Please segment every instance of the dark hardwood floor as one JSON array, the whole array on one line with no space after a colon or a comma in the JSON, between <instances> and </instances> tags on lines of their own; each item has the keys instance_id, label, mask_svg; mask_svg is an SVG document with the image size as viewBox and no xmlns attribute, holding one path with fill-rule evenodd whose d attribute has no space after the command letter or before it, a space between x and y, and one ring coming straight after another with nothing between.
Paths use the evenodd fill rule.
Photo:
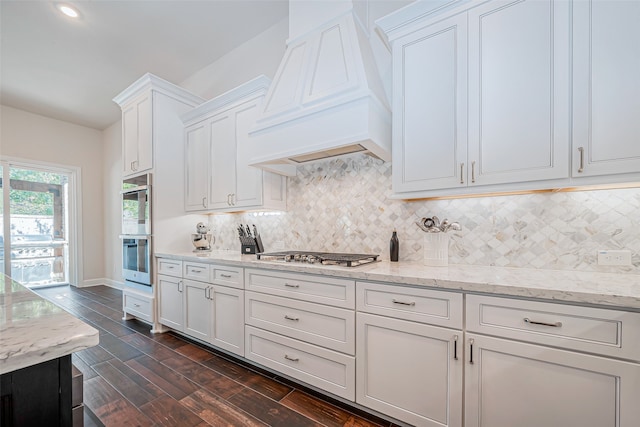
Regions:
<instances>
[{"instance_id":1,"label":"dark hardwood floor","mask_svg":"<svg viewBox=\"0 0 640 427\"><path fill-rule=\"evenodd\" d=\"M302 426L395 426L387 421L321 396L314 392L267 372L259 372L221 353L216 352L173 333L151 334L149 325L136 320L122 321L122 291L104 286L81 288L65 286L40 289L36 292L57 304L100 331L100 342L98 346L77 352L72 357L73 364L84 374L85 427L100 426L274 426L293 427Z\"/></svg>"}]
</instances>

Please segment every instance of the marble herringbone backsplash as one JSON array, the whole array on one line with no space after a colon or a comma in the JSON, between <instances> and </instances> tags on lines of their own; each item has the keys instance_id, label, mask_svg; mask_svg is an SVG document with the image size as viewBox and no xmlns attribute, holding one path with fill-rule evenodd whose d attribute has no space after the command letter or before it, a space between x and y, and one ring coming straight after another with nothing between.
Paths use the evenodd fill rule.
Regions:
<instances>
[{"instance_id":1,"label":"marble herringbone backsplash","mask_svg":"<svg viewBox=\"0 0 640 427\"><path fill-rule=\"evenodd\" d=\"M253 213L210 215L210 224L216 238L215 249L240 250L235 227L240 223L258 225L266 251L290 249L368 253L380 254L384 260L389 258L389 241L393 228L397 229L400 242L400 261L421 261L423 257L423 233L414 223L420 218L434 215L461 223L462 231L451 233L449 263L456 264L571 270L640 273L640 189L629 189L535 194L408 202L391 199L391 165L364 155L337 158L299 167L297 176L288 180L288 212L278 214ZM632 266L618 267L603 267L596 264L597 249L627 249L632 251Z\"/></svg>"}]
</instances>

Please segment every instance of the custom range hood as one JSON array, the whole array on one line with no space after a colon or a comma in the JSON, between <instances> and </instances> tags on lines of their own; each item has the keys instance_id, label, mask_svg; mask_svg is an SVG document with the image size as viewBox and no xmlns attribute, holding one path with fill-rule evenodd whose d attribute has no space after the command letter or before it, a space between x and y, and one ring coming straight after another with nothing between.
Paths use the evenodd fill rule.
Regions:
<instances>
[{"instance_id":1,"label":"custom range hood","mask_svg":"<svg viewBox=\"0 0 640 427\"><path fill-rule=\"evenodd\" d=\"M362 152L387 161L391 161L391 114L364 25L361 17L367 14L368 2L345 0L289 0L289 34L286 51L265 99L262 113L250 132L254 152L249 164L283 175L295 175L298 164L349 153Z\"/></svg>"}]
</instances>

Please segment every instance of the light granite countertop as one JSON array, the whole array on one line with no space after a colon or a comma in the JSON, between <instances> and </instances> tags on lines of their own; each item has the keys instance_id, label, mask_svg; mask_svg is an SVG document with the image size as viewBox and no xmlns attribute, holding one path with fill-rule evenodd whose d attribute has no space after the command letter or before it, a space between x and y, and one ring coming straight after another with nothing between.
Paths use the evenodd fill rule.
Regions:
<instances>
[{"instance_id":1,"label":"light granite countertop","mask_svg":"<svg viewBox=\"0 0 640 427\"><path fill-rule=\"evenodd\" d=\"M482 293L560 301L570 303L598 305L640 311L640 275L590 272L575 272L569 271L458 265L450 265L446 267L429 267L419 263L402 261L395 263L383 261L351 268L347 267L273 261L257 260L256 255L243 255L234 251L213 251L202 253L156 253L156 257L212 263L217 263L248 268L256 268L315 274L359 280L391 283L467 292Z\"/></svg>"},{"instance_id":2,"label":"light granite countertop","mask_svg":"<svg viewBox=\"0 0 640 427\"><path fill-rule=\"evenodd\" d=\"M4 275L0 273L0 374L7 373L66 355L97 345L99 341L99 332L95 329L49 301L41 297L26 287Z\"/></svg>"}]
</instances>

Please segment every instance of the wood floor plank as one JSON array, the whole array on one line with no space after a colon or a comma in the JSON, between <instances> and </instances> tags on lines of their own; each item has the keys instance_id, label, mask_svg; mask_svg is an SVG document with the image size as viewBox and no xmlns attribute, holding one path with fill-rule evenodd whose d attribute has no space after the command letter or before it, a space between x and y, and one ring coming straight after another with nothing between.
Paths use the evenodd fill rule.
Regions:
<instances>
[{"instance_id":1,"label":"wood floor plank","mask_svg":"<svg viewBox=\"0 0 640 427\"><path fill-rule=\"evenodd\" d=\"M194 427L202 423L203 419L198 416L182 405L176 400L168 396L163 396L141 407L141 409L157 426L174 427Z\"/></svg>"},{"instance_id":2,"label":"wood floor plank","mask_svg":"<svg viewBox=\"0 0 640 427\"><path fill-rule=\"evenodd\" d=\"M172 349L182 346L187 342L182 339L171 333L162 333L160 334L154 334L152 337L154 340Z\"/></svg>"},{"instance_id":3,"label":"wood floor plank","mask_svg":"<svg viewBox=\"0 0 640 427\"><path fill-rule=\"evenodd\" d=\"M180 403L195 413L209 424L215 426L234 426L257 427L263 427L267 425L246 413L234 407L221 398L205 390L199 390L180 400Z\"/></svg>"},{"instance_id":4,"label":"wood floor plank","mask_svg":"<svg viewBox=\"0 0 640 427\"><path fill-rule=\"evenodd\" d=\"M177 354L173 357L165 359L162 363L166 365L175 371L183 375L202 387L223 398L227 398L241 391L244 387L237 382L227 377L183 356Z\"/></svg>"},{"instance_id":5,"label":"wood floor plank","mask_svg":"<svg viewBox=\"0 0 640 427\"><path fill-rule=\"evenodd\" d=\"M299 427L314 426L320 426L322 425L255 391L247 388L227 400L239 408L271 426L276 427L288 427L295 426Z\"/></svg>"},{"instance_id":6,"label":"wood floor plank","mask_svg":"<svg viewBox=\"0 0 640 427\"><path fill-rule=\"evenodd\" d=\"M73 365L81 371L83 375L83 380L87 380L94 377L98 375L88 364L75 353L72 353L72 361Z\"/></svg>"},{"instance_id":7,"label":"wood floor plank","mask_svg":"<svg viewBox=\"0 0 640 427\"><path fill-rule=\"evenodd\" d=\"M103 348L98 345L93 347L88 348L75 353L77 355L88 365L91 366L104 362L113 358L114 356Z\"/></svg>"},{"instance_id":8,"label":"wood floor plank","mask_svg":"<svg viewBox=\"0 0 640 427\"><path fill-rule=\"evenodd\" d=\"M293 388L274 379L252 371L249 372L236 379L245 386L274 400L279 401L292 391Z\"/></svg>"},{"instance_id":9,"label":"wood floor plank","mask_svg":"<svg viewBox=\"0 0 640 427\"><path fill-rule=\"evenodd\" d=\"M197 390L199 387L187 379L182 375L174 371L170 368L145 355L126 361L125 364L140 374L155 385L175 399L178 400Z\"/></svg>"},{"instance_id":10,"label":"wood floor plank","mask_svg":"<svg viewBox=\"0 0 640 427\"><path fill-rule=\"evenodd\" d=\"M376 423L364 419L356 415L328 403L298 390L295 390L280 401L283 405L300 413L328 427L342 427L346 426L371 427L375 427L388 426L389 423Z\"/></svg>"},{"instance_id":11,"label":"wood floor plank","mask_svg":"<svg viewBox=\"0 0 640 427\"><path fill-rule=\"evenodd\" d=\"M217 355L213 355L212 357L208 359L201 362L204 365L220 373L233 379L238 379L245 375L250 375L256 373L243 366Z\"/></svg>"},{"instance_id":12,"label":"wood floor plank","mask_svg":"<svg viewBox=\"0 0 640 427\"><path fill-rule=\"evenodd\" d=\"M159 361L161 361L176 354L176 353L160 343L140 334L137 333L120 337L121 340L125 342L146 354Z\"/></svg>"},{"instance_id":13,"label":"wood floor plank","mask_svg":"<svg viewBox=\"0 0 640 427\"><path fill-rule=\"evenodd\" d=\"M186 342L184 345L174 348L175 351L195 361L199 362L210 359L213 355L213 353L191 343Z\"/></svg>"},{"instance_id":14,"label":"wood floor plank","mask_svg":"<svg viewBox=\"0 0 640 427\"><path fill-rule=\"evenodd\" d=\"M110 334L106 334L103 336L101 336L100 345L103 348L120 360L125 361L132 359L136 357L142 356L144 353L116 337Z\"/></svg>"},{"instance_id":15,"label":"wood floor plank","mask_svg":"<svg viewBox=\"0 0 640 427\"><path fill-rule=\"evenodd\" d=\"M159 388L151 383L122 362L116 359L93 366L95 371L111 385L116 390L137 407L139 407L156 399L166 394L159 389Z\"/></svg>"},{"instance_id":16,"label":"wood floor plank","mask_svg":"<svg viewBox=\"0 0 640 427\"><path fill-rule=\"evenodd\" d=\"M137 426L144 427L153 425L150 419L129 402L121 395L104 379L100 377L96 377L84 382L84 404L107 426Z\"/></svg>"}]
</instances>

